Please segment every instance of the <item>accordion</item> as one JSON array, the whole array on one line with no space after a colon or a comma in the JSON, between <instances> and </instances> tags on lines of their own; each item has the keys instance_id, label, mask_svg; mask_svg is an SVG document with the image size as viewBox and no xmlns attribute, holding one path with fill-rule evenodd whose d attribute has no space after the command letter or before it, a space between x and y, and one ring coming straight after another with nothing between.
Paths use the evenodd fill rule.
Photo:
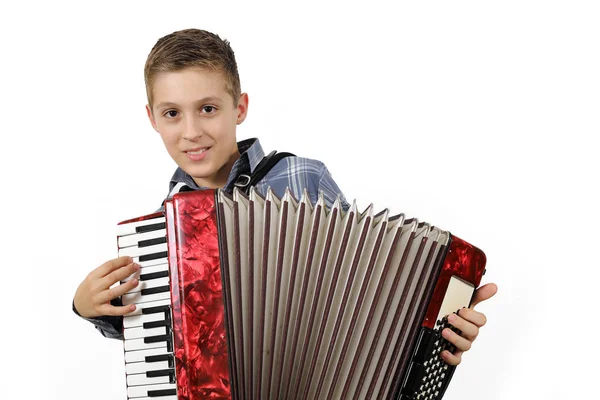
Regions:
<instances>
[{"instance_id":1,"label":"accordion","mask_svg":"<svg viewBox=\"0 0 600 400\"><path fill-rule=\"evenodd\" d=\"M136 304L136 310L123 318L125 368L128 399L187 400L209 398L262 399L360 399L364 398L441 399L455 369L442 361L439 352L453 347L441 337L441 330L448 326L447 316L468 305L482 277L486 260L482 251L446 231L402 214L390 216L388 208L375 215L372 204L360 213L355 202L345 211L338 199L328 208L321 192L314 204L305 190L299 201L288 188L280 198L269 187L264 197L252 187L248 195L237 189L230 194L218 189L180 193L164 203L164 211L121 222L117 228L119 256L128 255L141 265L138 287L122 296L123 304Z\"/></svg>"}]
</instances>

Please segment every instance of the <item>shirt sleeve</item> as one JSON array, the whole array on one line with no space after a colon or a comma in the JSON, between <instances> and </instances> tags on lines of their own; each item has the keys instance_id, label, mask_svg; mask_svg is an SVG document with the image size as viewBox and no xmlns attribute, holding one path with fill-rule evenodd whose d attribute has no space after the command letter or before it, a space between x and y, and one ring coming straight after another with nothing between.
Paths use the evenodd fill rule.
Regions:
<instances>
[{"instance_id":1,"label":"shirt sleeve","mask_svg":"<svg viewBox=\"0 0 600 400\"><path fill-rule=\"evenodd\" d=\"M324 199L328 207L331 207L335 201L338 195L339 195L343 210L346 211L349 209L350 205L347 201L343 193L337 184L334 180L330 172L326 166L322 163L321 170L319 176L319 191L323 191Z\"/></svg>"},{"instance_id":2,"label":"shirt sleeve","mask_svg":"<svg viewBox=\"0 0 600 400\"><path fill-rule=\"evenodd\" d=\"M99 332L105 337L115 339L123 339L122 329L123 323L123 316L103 316L95 318L87 318L80 315L76 309L73 300L72 308L74 313L81 318L92 323ZM115 306L122 306L121 298L116 298L118 299L111 300L111 304Z\"/></svg>"}]
</instances>

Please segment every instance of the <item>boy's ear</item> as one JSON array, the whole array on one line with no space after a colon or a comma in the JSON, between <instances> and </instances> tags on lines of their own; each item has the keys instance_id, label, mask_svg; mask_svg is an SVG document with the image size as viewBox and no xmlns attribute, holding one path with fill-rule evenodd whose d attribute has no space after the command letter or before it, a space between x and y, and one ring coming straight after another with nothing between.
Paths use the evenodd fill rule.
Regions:
<instances>
[{"instance_id":1,"label":"boy's ear","mask_svg":"<svg viewBox=\"0 0 600 400\"><path fill-rule=\"evenodd\" d=\"M245 119L247 115L248 107L248 101L249 103L248 94L246 93L242 93L239 98L239 99L237 107L237 115L236 124L241 124Z\"/></svg>"},{"instance_id":2,"label":"boy's ear","mask_svg":"<svg viewBox=\"0 0 600 400\"><path fill-rule=\"evenodd\" d=\"M154 130L158 132L158 131L155 120L154 119L152 111L148 104L147 106L146 104L146 109L148 117Z\"/></svg>"}]
</instances>

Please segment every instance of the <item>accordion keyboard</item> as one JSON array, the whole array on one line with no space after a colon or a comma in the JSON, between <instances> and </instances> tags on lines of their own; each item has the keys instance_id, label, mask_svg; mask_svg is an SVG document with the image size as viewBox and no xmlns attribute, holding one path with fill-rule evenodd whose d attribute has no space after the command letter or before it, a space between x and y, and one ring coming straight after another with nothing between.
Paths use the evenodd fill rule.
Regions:
<instances>
[{"instance_id":1,"label":"accordion keyboard","mask_svg":"<svg viewBox=\"0 0 600 400\"><path fill-rule=\"evenodd\" d=\"M120 283L125 282L130 279L138 278L140 284L122 297L123 305L136 304L136 310L124 316L123 323L126 380L128 399L144 400L148 399L177 400L173 349L169 273L165 218L159 217L119 225L117 229L119 256L129 256L142 267L140 271Z\"/></svg>"}]
</instances>

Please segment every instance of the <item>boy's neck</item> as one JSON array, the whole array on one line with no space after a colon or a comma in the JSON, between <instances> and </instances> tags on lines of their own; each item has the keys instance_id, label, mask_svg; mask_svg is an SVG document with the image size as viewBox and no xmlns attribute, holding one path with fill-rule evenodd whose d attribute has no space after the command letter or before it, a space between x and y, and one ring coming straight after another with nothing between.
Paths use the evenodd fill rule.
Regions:
<instances>
[{"instance_id":1,"label":"boy's neck","mask_svg":"<svg viewBox=\"0 0 600 400\"><path fill-rule=\"evenodd\" d=\"M230 155L229 158L220 170L216 172L216 174L210 177L203 178L197 177L192 177L193 179L199 187L205 187L213 189L219 188L223 188L227 182L228 178L231 173L234 163L239 159L241 155L238 150L237 145L235 149Z\"/></svg>"}]
</instances>

